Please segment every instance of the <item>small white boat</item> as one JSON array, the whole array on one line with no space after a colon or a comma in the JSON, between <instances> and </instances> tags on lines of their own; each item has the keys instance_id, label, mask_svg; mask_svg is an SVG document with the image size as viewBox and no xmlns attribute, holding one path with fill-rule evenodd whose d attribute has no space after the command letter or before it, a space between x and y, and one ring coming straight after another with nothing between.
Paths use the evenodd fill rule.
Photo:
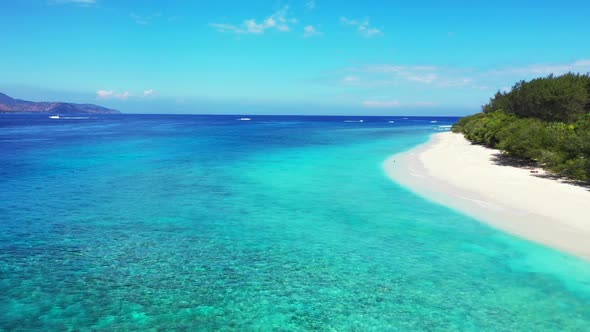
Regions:
<instances>
[{"instance_id":1,"label":"small white boat","mask_svg":"<svg viewBox=\"0 0 590 332\"><path fill-rule=\"evenodd\" d=\"M252 118L243 117L238 119L240 121L250 121L251 119Z\"/></svg>"},{"instance_id":2,"label":"small white boat","mask_svg":"<svg viewBox=\"0 0 590 332\"><path fill-rule=\"evenodd\" d=\"M393 121L388 121L388 123L395 123L395 121L391 120Z\"/></svg>"},{"instance_id":3,"label":"small white boat","mask_svg":"<svg viewBox=\"0 0 590 332\"><path fill-rule=\"evenodd\" d=\"M436 123L439 121L434 120L432 121L429 122L431 123Z\"/></svg>"},{"instance_id":4,"label":"small white boat","mask_svg":"<svg viewBox=\"0 0 590 332\"><path fill-rule=\"evenodd\" d=\"M48 117L51 119L60 119L60 116L58 115L53 115Z\"/></svg>"}]
</instances>

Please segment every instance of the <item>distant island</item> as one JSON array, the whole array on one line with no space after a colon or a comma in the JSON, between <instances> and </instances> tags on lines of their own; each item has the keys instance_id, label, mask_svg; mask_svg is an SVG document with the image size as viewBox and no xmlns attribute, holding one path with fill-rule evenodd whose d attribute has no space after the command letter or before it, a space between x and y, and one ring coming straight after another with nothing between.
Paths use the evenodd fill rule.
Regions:
<instances>
[{"instance_id":1,"label":"distant island","mask_svg":"<svg viewBox=\"0 0 590 332\"><path fill-rule=\"evenodd\" d=\"M501 150L506 155L530 160L536 162L545 169L555 174L578 180L590 181L590 75L569 74L539 78L527 82L523 81L516 83L509 92L498 92L483 108L483 112L460 119L453 127L454 132L463 133L468 140Z\"/></svg>"},{"instance_id":2,"label":"distant island","mask_svg":"<svg viewBox=\"0 0 590 332\"><path fill-rule=\"evenodd\" d=\"M9 113L44 113L67 114L118 114L122 113L116 110L92 104L81 104L61 102L35 102L17 99L14 99L0 92L0 113L8 114Z\"/></svg>"}]
</instances>

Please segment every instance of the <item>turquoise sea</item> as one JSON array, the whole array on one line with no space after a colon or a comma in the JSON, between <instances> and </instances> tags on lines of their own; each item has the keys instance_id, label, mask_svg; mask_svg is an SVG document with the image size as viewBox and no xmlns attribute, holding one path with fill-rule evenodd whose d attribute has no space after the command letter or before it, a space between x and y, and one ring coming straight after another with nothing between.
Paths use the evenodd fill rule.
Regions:
<instances>
[{"instance_id":1,"label":"turquoise sea","mask_svg":"<svg viewBox=\"0 0 590 332\"><path fill-rule=\"evenodd\" d=\"M590 331L590 262L505 234L449 208L429 202L387 178L381 164L387 157L425 142L438 126L452 124L457 118L252 116L252 121L236 121L240 116L179 116L143 115L91 116L51 119L45 115L0 115L0 331L308 331Z\"/></svg>"}]
</instances>

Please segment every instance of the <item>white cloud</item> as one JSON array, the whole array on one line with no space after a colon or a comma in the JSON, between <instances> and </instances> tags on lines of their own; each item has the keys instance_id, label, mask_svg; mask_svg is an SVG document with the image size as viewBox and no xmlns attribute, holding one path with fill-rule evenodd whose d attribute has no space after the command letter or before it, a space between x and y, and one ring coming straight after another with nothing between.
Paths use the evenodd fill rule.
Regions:
<instances>
[{"instance_id":1,"label":"white cloud","mask_svg":"<svg viewBox=\"0 0 590 332\"><path fill-rule=\"evenodd\" d=\"M97 93L97 97L100 98L106 98L110 96L114 93L112 90L106 91L108 90L98 90Z\"/></svg>"},{"instance_id":2,"label":"white cloud","mask_svg":"<svg viewBox=\"0 0 590 332\"><path fill-rule=\"evenodd\" d=\"M219 23L210 23L209 26L213 28L214 28L220 32L224 32L233 31L237 29L237 27L231 24Z\"/></svg>"},{"instance_id":3,"label":"white cloud","mask_svg":"<svg viewBox=\"0 0 590 332\"><path fill-rule=\"evenodd\" d=\"M287 25L279 25L278 27L277 25L277 30L278 30L282 32L287 32L291 31L291 28Z\"/></svg>"},{"instance_id":4,"label":"white cloud","mask_svg":"<svg viewBox=\"0 0 590 332\"><path fill-rule=\"evenodd\" d=\"M362 102L362 106L366 108L389 108L412 107L431 107L436 105L435 103L427 101L422 101L407 103L402 103L396 100L367 100Z\"/></svg>"},{"instance_id":5,"label":"white cloud","mask_svg":"<svg viewBox=\"0 0 590 332\"><path fill-rule=\"evenodd\" d=\"M425 65L410 65L377 64L379 65L371 65L348 68L344 71L353 72L360 75L364 86L373 86L398 85L405 82L414 84L431 85L439 87L466 87L474 85L474 78L466 76L475 74L470 69L464 68L450 68Z\"/></svg>"},{"instance_id":6,"label":"white cloud","mask_svg":"<svg viewBox=\"0 0 590 332\"><path fill-rule=\"evenodd\" d=\"M133 99L142 98L149 98L154 97L158 95L158 91L151 89L147 89L142 92L138 93L133 93L133 94L128 91L120 92L113 90L98 90L96 93L97 99L113 99L126 100L130 98L135 98Z\"/></svg>"},{"instance_id":7,"label":"white cloud","mask_svg":"<svg viewBox=\"0 0 590 332\"><path fill-rule=\"evenodd\" d=\"M346 76L342 79L342 83L349 85L354 85L358 83L359 83L360 80L359 77L355 76Z\"/></svg>"},{"instance_id":8,"label":"white cloud","mask_svg":"<svg viewBox=\"0 0 590 332\"><path fill-rule=\"evenodd\" d=\"M140 24L145 25L149 23L149 20L138 15L132 13L130 16L137 24Z\"/></svg>"},{"instance_id":9,"label":"white cloud","mask_svg":"<svg viewBox=\"0 0 590 332\"><path fill-rule=\"evenodd\" d=\"M157 93L158 92L153 89L148 89L143 92L143 97L148 97L155 96Z\"/></svg>"},{"instance_id":10,"label":"white cloud","mask_svg":"<svg viewBox=\"0 0 590 332\"><path fill-rule=\"evenodd\" d=\"M423 90L432 93L443 93L444 89L465 89L472 92L476 95L493 91L509 91L514 83L521 80L529 80L534 78L546 76L550 74L559 75L569 72L584 74L590 72L590 59L580 59L576 61L562 63L534 64L517 67L499 67L495 69L488 69L468 67L448 67L442 66L420 65L378 64L345 68L330 80L322 80L342 86L351 86L363 88L371 88L373 92L382 89L392 89L392 87L403 89L416 89L416 85L420 85ZM378 105L392 105L376 99L366 103L366 107L378 107Z\"/></svg>"},{"instance_id":11,"label":"white cloud","mask_svg":"<svg viewBox=\"0 0 590 332\"><path fill-rule=\"evenodd\" d=\"M276 24L273 22L275 21L270 18L264 23L259 24L254 20L246 20L244 23L246 29L249 33L258 34L264 32L265 29L272 27Z\"/></svg>"},{"instance_id":12,"label":"white cloud","mask_svg":"<svg viewBox=\"0 0 590 332\"><path fill-rule=\"evenodd\" d=\"M316 4L315 0L310 0L306 2L305 6L308 10L312 10L316 8Z\"/></svg>"},{"instance_id":13,"label":"white cloud","mask_svg":"<svg viewBox=\"0 0 590 332\"><path fill-rule=\"evenodd\" d=\"M531 64L518 67L500 66L493 68L465 66L437 66L426 64L400 64L394 63L359 65L341 69L334 72L326 72L325 76L317 78L316 83L328 85L332 88L336 87L338 92L346 96L341 98L347 102L370 109L418 108L422 107L427 108L443 105L458 104L470 99L472 103L485 103L495 91L509 91L515 82L546 76L550 74L559 75L569 72L584 74L590 72L590 58L560 63ZM430 101L419 101L427 95Z\"/></svg>"},{"instance_id":14,"label":"white cloud","mask_svg":"<svg viewBox=\"0 0 590 332\"><path fill-rule=\"evenodd\" d=\"M346 25L350 25L355 26L359 25L359 22L355 20L350 19L346 17L340 17L340 22Z\"/></svg>"},{"instance_id":15,"label":"white cloud","mask_svg":"<svg viewBox=\"0 0 590 332\"><path fill-rule=\"evenodd\" d=\"M440 79L438 72L440 71L438 67L421 65L417 66L410 66L396 65L383 64L379 65L372 65L350 68L349 71L364 73L370 76L371 81L378 81L390 84L401 81L407 81L416 83L427 84L438 83Z\"/></svg>"},{"instance_id":16,"label":"white cloud","mask_svg":"<svg viewBox=\"0 0 590 332\"><path fill-rule=\"evenodd\" d=\"M48 0L49 5L50 4L72 4L84 7L89 7L97 4L97 0Z\"/></svg>"},{"instance_id":17,"label":"white cloud","mask_svg":"<svg viewBox=\"0 0 590 332\"><path fill-rule=\"evenodd\" d=\"M428 74L418 75L410 75L405 77L408 81L412 81L422 83L430 84L436 81L438 78L437 74L431 73L426 73Z\"/></svg>"},{"instance_id":18,"label":"white cloud","mask_svg":"<svg viewBox=\"0 0 590 332\"><path fill-rule=\"evenodd\" d=\"M420 101L410 104L410 106L424 107L428 107L435 106L436 104L432 102L426 101Z\"/></svg>"},{"instance_id":19,"label":"white cloud","mask_svg":"<svg viewBox=\"0 0 590 332\"><path fill-rule=\"evenodd\" d=\"M322 35L323 33L317 30L314 26L310 25L304 27L304 32L303 37L307 38L309 37Z\"/></svg>"},{"instance_id":20,"label":"white cloud","mask_svg":"<svg viewBox=\"0 0 590 332\"><path fill-rule=\"evenodd\" d=\"M569 72L582 73L586 73L590 72L590 59L582 59L570 63L552 64L536 64L520 67L511 67L500 69L490 71L490 74L497 75L509 75L532 76L545 76L550 74L559 75Z\"/></svg>"},{"instance_id":21,"label":"white cloud","mask_svg":"<svg viewBox=\"0 0 590 332\"><path fill-rule=\"evenodd\" d=\"M239 34L262 34L268 30L276 30L282 32L287 32L292 30L290 24L298 23L296 18L288 18L288 13L289 7L286 6L262 20L258 21L255 19L249 19L245 20L239 25L223 23L210 23L209 26L220 32L223 32Z\"/></svg>"},{"instance_id":22,"label":"white cloud","mask_svg":"<svg viewBox=\"0 0 590 332\"><path fill-rule=\"evenodd\" d=\"M353 70L362 72L383 73L401 73L411 71L421 71L419 72L428 71L436 71L438 68L435 66L424 65L410 66L399 65L383 64L379 64L377 65L370 65L359 67L354 68Z\"/></svg>"},{"instance_id":23,"label":"white cloud","mask_svg":"<svg viewBox=\"0 0 590 332\"><path fill-rule=\"evenodd\" d=\"M163 15L160 13L156 13L152 15L139 15L131 12L130 16L137 24L146 25L151 23L154 19L159 17Z\"/></svg>"},{"instance_id":24,"label":"white cloud","mask_svg":"<svg viewBox=\"0 0 590 332\"><path fill-rule=\"evenodd\" d=\"M368 108L396 108L401 106L400 102L395 100L384 101L372 100L367 100L362 103L362 106Z\"/></svg>"},{"instance_id":25,"label":"white cloud","mask_svg":"<svg viewBox=\"0 0 590 332\"><path fill-rule=\"evenodd\" d=\"M371 26L368 19L361 20L351 19L345 17L341 17L340 22L345 25L355 27L358 33L367 38L383 36L383 32L376 28Z\"/></svg>"},{"instance_id":26,"label":"white cloud","mask_svg":"<svg viewBox=\"0 0 590 332\"><path fill-rule=\"evenodd\" d=\"M129 92L127 91L120 93L118 93L113 90L98 90L96 94L98 99L117 99L126 100L131 96Z\"/></svg>"},{"instance_id":27,"label":"white cloud","mask_svg":"<svg viewBox=\"0 0 590 332\"><path fill-rule=\"evenodd\" d=\"M383 35L382 31L376 28L370 28L366 29L363 29L362 32L363 32L365 36L370 37L374 37Z\"/></svg>"}]
</instances>

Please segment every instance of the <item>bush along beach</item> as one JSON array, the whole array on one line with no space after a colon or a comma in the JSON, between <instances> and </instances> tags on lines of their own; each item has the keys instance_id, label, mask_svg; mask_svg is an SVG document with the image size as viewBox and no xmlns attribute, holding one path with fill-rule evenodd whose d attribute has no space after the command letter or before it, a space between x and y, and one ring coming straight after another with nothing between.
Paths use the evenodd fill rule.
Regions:
<instances>
[{"instance_id":1,"label":"bush along beach","mask_svg":"<svg viewBox=\"0 0 590 332\"><path fill-rule=\"evenodd\" d=\"M552 173L577 180L590 181L590 76L569 73L561 76L550 76L516 83L509 92L498 92L483 108L483 112L462 118L452 127L454 132L463 133L466 138L475 143L482 144L499 149L506 155L538 162L540 166Z\"/></svg>"}]
</instances>

